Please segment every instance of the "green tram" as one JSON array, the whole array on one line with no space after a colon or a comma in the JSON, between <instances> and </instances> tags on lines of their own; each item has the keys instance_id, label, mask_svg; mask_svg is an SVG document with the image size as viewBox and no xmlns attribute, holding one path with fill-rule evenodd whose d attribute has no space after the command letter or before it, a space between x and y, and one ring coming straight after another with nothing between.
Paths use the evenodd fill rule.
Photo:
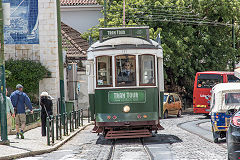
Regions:
<instances>
[{"instance_id":1,"label":"green tram","mask_svg":"<svg viewBox=\"0 0 240 160\"><path fill-rule=\"evenodd\" d=\"M163 69L163 56L162 47L156 42L149 39L149 27L131 27L129 28L100 28L100 40L90 46L88 50L88 59L86 67L86 72L88 76L88 88L91 117L95 122L95 126L92 132L102 133L106 139L128 138L147 137L152 136L152 132L162 129L159 120L162 114L164 84Z\"/></svg>"}]
</instances>

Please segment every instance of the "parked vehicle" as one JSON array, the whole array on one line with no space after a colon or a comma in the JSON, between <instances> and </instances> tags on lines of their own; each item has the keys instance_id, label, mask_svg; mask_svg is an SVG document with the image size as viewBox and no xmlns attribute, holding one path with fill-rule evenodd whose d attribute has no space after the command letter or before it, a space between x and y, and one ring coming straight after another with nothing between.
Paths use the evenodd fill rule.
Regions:
<instances>
[{"instance_id":1,"label":"parked vehicle","mask_svg":"<svg viewBox=\"0 0 240 160\"><path fill-rule=\"evenodd\" d=\"M182 102L179 95L175 93L164 93L164 98L163 113L163 117L166 118L169 116L167 115L177 115L177 117L180 117L182 114Z\"/></svg>"},{"instance_id":2,"label":"parked vehicle","mask_svg":"<svg viewBox=\"0 0 240 160\"><path fill-rule=\"evenodd\" d=\"M240 111L237 111L231 118L230 124L227 133L227 143L228 155L228 159L232 160L239 159L240 159Z\"/></svg>"},{"instance_id":3,"label":"parked vehicle","mask_svg":"<svg viewBox=\"0 0 240 160\"><path fill-rule=\"evenodd\" d=\"M124 27L122 28L100 28L100 34L99 41L91 45L88 51L88 63L86 67L88 78L88 87L91 116L95 122L95 126L92 132L102 133L106 139L129 138L147 137L152 136L152 132L156 132L160 129L164 129L160 125L159 119L163 108L164 81L163 74L163 56L162 47L156 42L149 39L149 27Z\"/></svg>"},{"instance_id":4,"label":"parked vehicle","mask_svg":"<svg viewBox=\"0 0 240 160\"><path fill-rule=\"evenodd\" d=\"M217 143L219 138L225 138L226 136L226 132L228 128L230 120L230 119L232 115L230 111L233 110L239 109L240 105L240 83L222 83L215 85L212 90L211 108L211 113L210 111L212 128L214 142Z\"/></svg>"},{"instance_id":5,"label":"parked vehicle","mask_svg":"<svg viewBox=\"0 0 240 160\"><path fill-rule=\"evenodd\" d=\"M211 94L210 92L212 88L215 85L219 83L223 83L236 82L240 80L238 78L234 76L234 72L230 72L210 71L206 71L204 72L197 72L195 78L193 94L193 109L194 113L201 113L206 114L208 115L210 111L210 106Z\"/></svg>"}]
</instances>

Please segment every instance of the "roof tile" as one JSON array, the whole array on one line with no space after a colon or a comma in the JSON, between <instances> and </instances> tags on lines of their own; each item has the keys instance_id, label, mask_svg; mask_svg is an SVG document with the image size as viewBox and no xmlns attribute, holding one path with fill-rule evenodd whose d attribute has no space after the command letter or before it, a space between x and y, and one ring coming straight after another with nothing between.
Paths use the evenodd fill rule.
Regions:
<instances>
[{"instance_id":1,"label":"roof tile","mask_svg":"<svg viewBox=\"0 0 240 160\"><path fill-rule=\"evenodd\" d=\"M87 5L97 5L98 4L96 0L61 0L61 6L72 6Z\"/></svg>"},{"instance_id":2,"label":"roof tile","mask_svg":"<svg viewBox=\"0 0 240 160\"><path fill-rule=\"evenodd\" d=\"M67 25L62 22L61 24L62 42L62 47L65 48L67 53L66 54L67 58L80 59L86 59L87 55L87 50L89 46L88 42L85 40L81 38L81 34L79 32Z\"/></svg>"}]
</instances>

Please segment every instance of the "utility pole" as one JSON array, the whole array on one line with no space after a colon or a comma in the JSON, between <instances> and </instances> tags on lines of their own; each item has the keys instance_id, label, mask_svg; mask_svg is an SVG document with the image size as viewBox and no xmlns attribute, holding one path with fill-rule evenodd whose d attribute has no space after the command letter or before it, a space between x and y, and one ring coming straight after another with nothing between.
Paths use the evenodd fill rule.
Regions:
<instances>
[{"instance_id":1,"label":"utility pole","mask_svg":"<svg viewBox=\"0 0 240 160\"><path fill-rule=\"evenodd\" d=\"M56 1L57 5L57 17L58 39L58 52L59 66L59 70L60 86L60 109L61 107L60 112L62 116L63 114L64 112L65 114L66 109L65 105L65 101L64 84L64 73L63 60L62 47L62 43L61 28L61 24L60 7L60 0L58 0Z\"/></svg>"},{"instance_id":2,"label":"utility pole","mask_svg":"<svg viewBox=\"0 0 240 160\"><path fill-rule=\"evenodd\" d=\"M123 0L123 26L125 26L125 0Z\"/></svg>"},{"instance_id":3,"label":"utility pole","mask_svg":"<svg viewBox=\"0 0 240 160\"><path fill-rule=\"evenodd\" d=\"M0 0L0 113L1 131L1 139L0 144L7 144L8 146L9 142L7 132L7 121L6 104L6 97L5 80L5 73L4 56L4 43L3 26L3 13L2 0Z\"/></svg>"},{"instance_id":4,"label":"utility pole","mask_svg":"<svg viewBox=\"0 0 240 160\"><path fill-rule=\"evenodd\" d=\"M107 26L106 17L107 19L106 14L106 0L104 0L104 26L105 28Z\"/></svg>"},{"instance_id":5,"label":"utility pole","mask_svg":"<svg viewBox=\"0 0 240 160\"><path fill-rule=\"evenodd\" d=\"M235 36L234 23L234 19L232 19L232 38L233 44L234 56L233 63L232 61L233 71L235 68L235 57L236 59L235 50Z\"/></svg>"}]
</instances>

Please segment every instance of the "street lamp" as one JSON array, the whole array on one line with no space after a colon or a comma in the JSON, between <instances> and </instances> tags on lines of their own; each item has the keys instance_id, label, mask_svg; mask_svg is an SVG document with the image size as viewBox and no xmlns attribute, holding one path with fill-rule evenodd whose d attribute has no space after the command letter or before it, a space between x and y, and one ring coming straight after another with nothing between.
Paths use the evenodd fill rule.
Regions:
<instances>
[{"instance_id":1,"label":"street lamp","mask_svg":"<svg viewBox=\"0 0 240 160\"><path fill-rule=\"evenodd\" d=\"M0 0L0 112L1 130L1 139L0 144L9 144L8 136L7 135L7 121L6 104L6 97L5 80L5 74L4 57L4 44L3 27L3 13L2 0Z\"/></svg>"}]
</instances>

